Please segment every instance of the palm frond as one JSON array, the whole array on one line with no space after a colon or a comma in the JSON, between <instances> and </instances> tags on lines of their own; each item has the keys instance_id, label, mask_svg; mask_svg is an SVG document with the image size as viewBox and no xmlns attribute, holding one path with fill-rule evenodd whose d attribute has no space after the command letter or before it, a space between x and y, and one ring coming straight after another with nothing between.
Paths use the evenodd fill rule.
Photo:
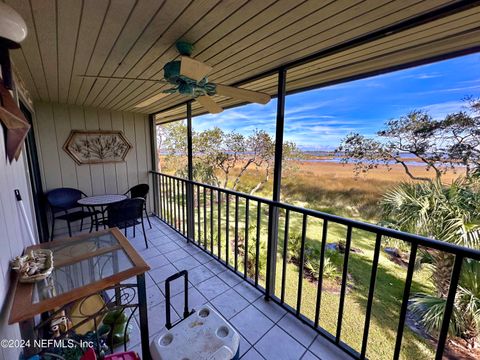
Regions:
<instances>
[{"instance_id":1,"label":"palm frond","mask_svg":"<svg viewBox=\"0 0 480 360\"><path fill-rule=\"evenodd\" d=\"M424 294L418 294L410 299L411 303L409 309L420 318L420 322L429 333L436 334L439 332L442 324L446 303L446 299ZM459 335L459 329L458 325L461 320L461 315L456 308L454 308L449 326L449 335Z\"/></svg>"}]
</instances>

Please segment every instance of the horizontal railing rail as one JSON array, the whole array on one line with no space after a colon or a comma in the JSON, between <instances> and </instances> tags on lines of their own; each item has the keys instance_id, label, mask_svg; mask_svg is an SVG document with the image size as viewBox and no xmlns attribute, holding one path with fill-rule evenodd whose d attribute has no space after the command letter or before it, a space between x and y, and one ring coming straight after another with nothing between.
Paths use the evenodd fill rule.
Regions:
<instances>
[{"instance_id":1,"label":"horizontal railing rail","mask_svg":"<svg viewBox=\"0 0 480 360\"><path fill-rule=\"evenodd\" d=\"M393 359L398 359L400 355L404 329L417 255L420 247L441 251L455 256L443 320L436 350L436 359L442 359L462 265L465 258L480 261L480 251L450 243L399 231L314 210L300 207L157 172L152 172L155 193L156 215L170 226L264 293L268 299L272 299L346 352L358 359L364 359L366 355L382 241L386 237L408 242L410 253L399 315ZM342 340L342 328L349 277L349 262L352 250L352 242L357 230L371 234L374 247L365 313L365 319L361 346L357 350ZM320 326L326 250L329 232L332 227L345 232L340 288L335 334L329 332ZM315 309L307 316L302 307L304 284L306 277L305 268L309 225L314 221L321 221L321 230L317 237L320 242L319 258L315 259L318 266L318 273L314 278L316 286ZM295 301L291 301L293 294L287 289L286 278L292 276L288 268L293 264L298 270ZM292 237L292 223L295 217L300 232ZM269 221L272 216L278 217L273 223ZM271 243L272 238L278 239L278 243ZM276 261L278 255L282 261ZM274 282L265 281L272 278ZM265 261L271 258L275 261Z\"/></svg>"}]
</instances>

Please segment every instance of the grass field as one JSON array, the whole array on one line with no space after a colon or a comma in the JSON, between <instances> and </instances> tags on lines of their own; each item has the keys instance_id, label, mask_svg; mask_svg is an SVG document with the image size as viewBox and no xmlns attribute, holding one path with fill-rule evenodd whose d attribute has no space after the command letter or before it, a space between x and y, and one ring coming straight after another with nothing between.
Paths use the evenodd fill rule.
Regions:
<instances>
[{"instance_id":1,"label":"grass field","mask_svg":"<svg viewBox=\"0 0 480 360\"><path fill-rule=\"evenodd\" d=\"M354 180L352 167L331 163L302 163L282 179L282 201L307 208L311 208L365 221L375 222L379 213L378 201L384 193L396 183L408 180L400 168L394 168L390 171L377 170ZM367 357L374 359L392 359L398 324L398 319L407 269L393 262L382 251L378 270L367 352ZM350 253L348 272L347 293L344 312L341 339L355 350L360 351L365 317L365 312L375 240L375 235L354 229L352 237L352 247L360 251ZM198 240L209 248L211 243L210 232L214 230L213 251L218 256L218 204L216 196L211 210L209 192L206 193L205 214L203 206L203 192L200 192L200 202L196 204L196 232ZM335 335L338 315L339 298L338 285L334 278L325 282L321 293L320 326ZM433 345L411 331L406 326L402 346L401 359L423 359L432 358L434 353ZM238 229L234 226L235 204L232 196L229 211L229 263L235 267L234 245L236 233L241 249L245 241L245 201L240 199L238 209ZM317 292L317 282L304 278L302 284L301 313L314 320ZM295 308L297 304L299 276L299 266L289 260L287 264L285 302ZM319 253L323 222L310 216L307 221L306 252ZM276 294L280 298L281 294L284 234L284 212L280 214ZM414 274L412 292L433 292L429 278L431 274L428 269L417 269ZM256 203L250 201L249 216L249 249L254 245L257 220ZM329 224L327 243L334 243L345 239L346 227L336 224ZM303 217L299 214L291 213L287 246L291 245L292 233L300 233ZM222 259L226 259L226 212L223 198L220 233ZM246 192L254 186L259 175L252 171L244 176L238 190ZM268 213L265 206L261 212L260 231L260 240L262 244L266 243ZM244 272L244 250L237 253L237 266L239 271ZM269 197L271 192L271 182L267 184L257 195ZM334 263L340 273L343 264L343 255L335 257ZM260 285L265 286L265 264L260 267ZM452 181L458 174L450 173L445 177L446 181ZM261 260L265 257L266 248L262 245L259 256ZM210 226L211 214L213 214L213 230ZM249 257L257 255L249 251ZM419 167L418 174L423 171Z\"/></svg>"}]
</instances>

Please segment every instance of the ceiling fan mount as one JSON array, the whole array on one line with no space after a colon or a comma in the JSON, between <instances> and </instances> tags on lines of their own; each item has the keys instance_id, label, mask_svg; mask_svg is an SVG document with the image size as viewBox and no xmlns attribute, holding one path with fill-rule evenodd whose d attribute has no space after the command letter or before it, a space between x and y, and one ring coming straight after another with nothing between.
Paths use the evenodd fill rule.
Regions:
<instances>
[{"instance_id":1,"label":"ceiling fan mount","mask_svg":"<svg viewBox=\"0 0 480 360\"><path fill-rule=\"evenodd\" d=\"M190 57L192 55L194 48L193 44L192 44L187 41L182 40L178 40L175 44L177 51L183 56L188 56Z\"/></svg>"}]
</instances>

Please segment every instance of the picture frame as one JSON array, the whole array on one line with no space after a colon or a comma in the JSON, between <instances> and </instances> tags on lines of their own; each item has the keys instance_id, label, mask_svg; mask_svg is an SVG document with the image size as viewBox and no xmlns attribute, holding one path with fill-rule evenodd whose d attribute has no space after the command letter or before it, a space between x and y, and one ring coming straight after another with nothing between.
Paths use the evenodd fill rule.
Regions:
<instances>
[{"instance_id":1,"label":"picture frame","mask_svg":"<svg viewBox=\"0 0 480 360\"><path fill-rule=\"evenodd\" d=\"M124 162L126 157L132 146L121 130L72 130L64 144L63 149L78 165L91 164L103 164Z\"/></svg>"}]
</instances>

